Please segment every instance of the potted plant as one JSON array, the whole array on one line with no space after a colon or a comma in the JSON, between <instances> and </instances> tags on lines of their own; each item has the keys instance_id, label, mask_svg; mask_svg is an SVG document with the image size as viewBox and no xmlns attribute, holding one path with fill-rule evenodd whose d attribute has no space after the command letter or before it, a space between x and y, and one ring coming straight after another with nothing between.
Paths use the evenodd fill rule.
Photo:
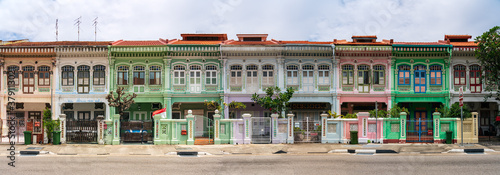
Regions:
<instances>
[{"instance_id":1,"label":"potted plant","mask_svg":"<svg viewBox=\"0 0 500 175\"><path fill-rule=\"evenodd\" d=\"M61 132L59 127L60 125L60 121L59 119L55 120L52 119L52 114L50 109L49 108L45 108L45 109L43 112L43 125L47 134L48 142L48 143L59 144L60 144L60 132Z\"/></svg>"}]
</instances>

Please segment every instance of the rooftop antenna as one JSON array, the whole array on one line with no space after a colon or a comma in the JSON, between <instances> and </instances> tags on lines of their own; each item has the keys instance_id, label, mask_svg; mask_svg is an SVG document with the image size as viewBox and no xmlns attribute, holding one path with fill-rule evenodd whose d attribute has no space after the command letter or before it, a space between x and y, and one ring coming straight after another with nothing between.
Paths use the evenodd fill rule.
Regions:
<instances>
[{"instance_id":1,"label":"rooftop antenna","mask_svg":"<svg viewBox=\"0 0 500 175\"><path fill-rule=\"evenodd\" d=\"M80 28L81 20L81 16L74 21L76 21L74 25L77 25L78 27L78 40L79 42Z\"/></svg>"},{"instance_id":2,"label":"rooftop antenna","mask_svg":"<svg viewBox=\"0 0 500 175\"><path fill-rule=\"evenodd\" d=\"M93 21L93 25L95 28L95 42L96 40L97 32L97 28L98 20L97 22L98 17L96 17Z\"/></svg>"},{"instance_id":3,"label":"rooftop antenna","mask_svg":"<svg viewBox=\"0 0 500 175\"><path fill-rule=\"evenodd\" d=\"M58 19L56 19L56 24L55 26L56 30L56 34L55 32L56 36L56 41L58 41Z\"/></svg>"}]
</instances>

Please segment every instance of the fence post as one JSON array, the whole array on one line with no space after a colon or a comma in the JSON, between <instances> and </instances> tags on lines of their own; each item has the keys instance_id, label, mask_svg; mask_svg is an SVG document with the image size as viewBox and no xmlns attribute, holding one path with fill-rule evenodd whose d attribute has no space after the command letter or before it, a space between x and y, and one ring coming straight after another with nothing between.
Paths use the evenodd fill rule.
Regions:
<instances>
[{"instance_id":1,"label":"fence post","mask_svg":"<svg viewBox=\"0 0 500 175\"><path fill-rule=\"evenodd\" d=\"M433 115L434 125L433 127L434 143L439 143L441 142L440 135L440 118L441 114L438 112L434 112Z\"/></svg>"},{"instance_id":2,"label":"fence post","mask_svg":"<svg viewBox=\"0 0 500 175\"><path fill-rule=\"evenodd\" d=\"M113 134L112 145L119 145L120 143L120 116L119 114L115 114L112 116L113 124Z\"/></svg>"},{"instance_id":3,"label":"fence post","mask_svg":"<svg viewBox=\"0 0 500 175\"><path fill-rule=\"evenodd\" d=\"M287 142L289 144L293 144L294 142L294 128L293 121L294 115L293 113L289 113L288 115L287 113L288 121L288 130L287 137L288 135Z\"/></svg>"},{"instance_id":4,"label":"fence post","mask_svg":"<svg viewBox=\"0 0 500 175\"><path fill-rule=\"evenodd\" d=\"M60 123L60 127L59 127L61 131L60 137L61 136L60 140L61 144L65 144L66 142L66 114L60 114L59 117Z\"/></svg>"},{"instance_id":5,"label":"fence post","mask_svg":"<svg viewBox=\"0 0 500 175\"><path fill-rule=\"evenodd\" d=\"M327 138L326 134L327 130L327 120L328 114L324 113L322 113L321 115L320 113L322 125L321 140L322 143L327 143Z\"/></svg>"},{"instance_id":6,"label":"fence post","mask_svg":"<svg viewBox=\"0 0 500 175\"><path fill-rule=\"evenodd\" d=\"M277 114L271 114L272 124L272 142L273 144L280 143L280 141L278 137L277 138L278 124L277 119L279 115Z\"/></svg>"},{"instance_id":7,"label":"fence post","mask_svg":"<svg viewBox=\"0 0 500 175\"><path fill-rule=\"evenodd\" d=\"M98 133L98 139L97 137L98 144L103 145L104 143L104 116L102 115L100 115L96 117L97 121L97 126L98 124L97 128L99 129L97 129Z\"/></svg>"},{"instance_id":8,"label":"fence post","mask_svg":"<svg viewBox=\"0 0 500 175\"><path fill-rule=\"evenodd\" d=\"M473 128L472 133L472 143L478 143L478 127L477 118L478 114L479 113L475 112L470 113L472 114L472 130Z\"/></svg>"},{"instance_id":9,"label":"fence post","mask_svg":"<svg viewBox=\"0 0 500 175\"><path fill-rule=\"evenodd\" d=\"M243 139L244 144L250 144L251 142L251 129L250 125L251 123L250 118L251 120L251 114L247 113L243 114L242 116L244 120L244 141Z\"/></svg>"},{"instance_id":10,"label":"fence post","mask_svg":"<svg viewBox=\"0 0 500 175\"><path fill-rule=\"evenodd\" d=\"M193 129L194 123L194 115L192 115L192 110L188 110L188 115L186 117L188 124L188 136L187 145L194 145L194 135L195 129Z\"/></svg>"},{"instance_id":11,"label":"fence post","mask_svg":"<svg viewBox=\"0 0 500 175\"><path fill-rule=\"evenodd\" d=\"M217 144L221 144L220 135L220 123L221 115L219 114L219 110L215 110L215 114L213 115L214 123L214 144L219 145Z\"/></svg>"},{"instance_id":12,"label":"fence post","mask_svg":"<svg viewBox=\"0 0 500 175\"><path fill-rule=\"evenodd\" d=\"M406 121L407 123L406 119L407 113L405 112L401 112L400 115L400 137L399 142L402 143L406 143Z\"/></svg>"}]
</instances>

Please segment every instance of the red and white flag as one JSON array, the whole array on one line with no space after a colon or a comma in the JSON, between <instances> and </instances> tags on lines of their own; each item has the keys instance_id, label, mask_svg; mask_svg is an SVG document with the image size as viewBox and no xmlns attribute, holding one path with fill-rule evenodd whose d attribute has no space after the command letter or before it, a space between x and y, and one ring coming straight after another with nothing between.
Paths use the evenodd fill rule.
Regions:
<instances>
[{"instance_id":1,"label":"red and white flag","mask_svg":"<svg viewBox=\"0 0 500 175\"><path fill-rule=\"evenodd\" d=\"M160 114L162 118L166 118L166 108L164 108L153 112L152 114L152 118L156 115Z\"/></svg>"}]
</instances>

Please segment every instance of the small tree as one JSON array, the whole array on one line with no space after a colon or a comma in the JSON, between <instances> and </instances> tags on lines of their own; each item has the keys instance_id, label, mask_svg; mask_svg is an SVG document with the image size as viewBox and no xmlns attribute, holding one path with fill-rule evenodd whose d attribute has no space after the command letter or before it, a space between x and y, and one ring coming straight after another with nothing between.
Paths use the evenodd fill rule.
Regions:
<instances>
[{"instance_id":1,"label":"small tree","mask_svg":"<svg viewBox=\"0 0 500 175\"><path fill-rule=\"evenodd\" d=\"M47 136L48 140L48 144L52 142L53 132L59 130L60 122L60 120L59 119L55 120L52 119L52 114L50 109L49 108L45 108L45 109L43 112L43 125L45 129Z\"/></svg>"},{"instance_id":2,"label":"small tree","mask_svg":"<svg viewBox=\"0 0 500 175\"><path fill-rule=\"evenodd\" d=\"M450 106L452 107L448 107L441 105L441 106L438 110L441 114L443 118L461 118L461 110L459 104L460 103L455 103ZM472 116L470 110L470 108L465 104L464 103L463 110L463 118L469 118Z\"/></svg>"},{"instance_id":3,"label":"small tree","mask_svg":"<svg viewBox=\"0 0 500 175\"><path fill-rule=\"evenodd\" d=\"M292 98L294 91L293 87L287 88L285 92L283 93L282 93L280 88L276 86L277 87L270 87L266 89L266 95L263 97L261 97L256 93L252 95L252 100L261 106L266 109L268 109L273 113L277 113L281 116L282 112L287 110L288 105L288 101Z\"/></svg>"},{"instance_id":4,"label":"small tree","mask_svg":"<svg viewBox=\"0 0 500 175\"><path fill-rule=\"evenodd\" d=\"M394 105L388 112L389 116L393 118L398 118L400 117L400 113L402 112L406 112L408 117L409 113L409 110L408 109L404 107L400 107L396 105Z\"/></svg>"},{"instance_id":5,"label":"small tree","mask_svg":"<svg viewBox=\"0 0 500 175\"><path fill-rule=\"evenodd\" d=\"M233 102L228 103L230 104L224 103L224 106L227 106L230 112L235 112L236 109L246 109L246 105L243 103L242 102L238 102L232 101Z\"/></svg>"},{"instance_id":6,"label":"small tree","mask_svg":"<svg viewBox=\"0 0 500 175\"><path fill-rule=\"evenodd\" d=\"M135 103L135 101L133 99L137 96L135 93L129 94L125 94L124 89L123 87L118 87L116 91L116 98L115 95L112 90L106 97L109 106L116 107L120 116L120 118L122 118L124 113L122 112L130 108L130 105Z\"/></svg>"},{"instance_id":7,"label":"small tree","mask_svg":"<svg viewBox=\"0 0 500 175\"><path fill-rule=\"evenodd\" d=\"M476 37L476 41L478 48L475 52L477 58L480 62L485 72L481 77L481 81L485 82L484 91L490 92L485 96L485 100L492 97L499 101L500 101L500 39L500 26L495 26L488 31L484 33L480 36ZM495 96L493 96L493 92L497 92Z\"/></svg>"},{"instance_id":8,"label":"small tree","mask_svg":"<svg viewBox=\"0 0 500 175\"><path fill-rule=\"evenodd\" d=\"M377 118L385 118L389 116L387 114L389 113L385 110L378 110L376 113L375 109L370 111L369 110L370 117L373 117L374 118L377 112Z\"/></svg>"}]
</instances>

